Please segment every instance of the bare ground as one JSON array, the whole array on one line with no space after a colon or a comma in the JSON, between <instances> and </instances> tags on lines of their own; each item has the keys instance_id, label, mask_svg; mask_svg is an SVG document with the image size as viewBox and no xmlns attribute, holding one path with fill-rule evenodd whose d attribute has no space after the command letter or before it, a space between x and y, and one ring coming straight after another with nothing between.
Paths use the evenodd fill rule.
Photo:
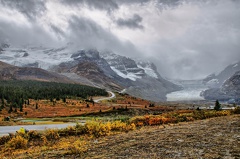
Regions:
<instances>
[{"instance_id":1,"label":"bare ground","mask_svg":"<svg viewBox=\"0 0 240 159\"><path fill-rule=\"evenodd\" d=\"M79 158L148 158L184 158L188 159L190 158L194 159L203 158L220 158L227 159L240 158L240 115L236 115L234 116L227 116L185 123L181 123L174 125L168 125L152 127L145 127L141 129L127 133L116 135L106 137L94 140L91 144L87 152L82 157L78 156L74 157ZM69 158L73 158L74 156L68 156Z\"/></svg>"}]
</instances>

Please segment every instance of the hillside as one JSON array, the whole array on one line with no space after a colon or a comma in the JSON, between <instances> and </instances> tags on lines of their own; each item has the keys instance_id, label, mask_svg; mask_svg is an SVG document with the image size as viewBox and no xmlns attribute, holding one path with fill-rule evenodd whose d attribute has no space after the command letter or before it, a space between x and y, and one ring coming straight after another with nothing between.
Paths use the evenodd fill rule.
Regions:
<instances>
[{"instance_id":1,"label":"hillside","mask_svg":"<svg viewBox=\"0 0 240 159\"><path fill-rule=\"evenodd\" d=\"M46 141L46 146L38 146L44 143L40 141L36 140L31 141L29 146L32 146L27 149L14 150L3 145L0 146L0 157L19 158L64 158L68 159L73 158L132 158L168 158L207 158L211 159L216 158L240 158L240 146L239 142L240 120L240 115L232 115L230 116L218 117L186 123L184 122L176 124L166 124L158 126L148 126L125 133L124 132L104 137L96 138L93 137L87 138L76 136L62 137L56 140L51 138L50 142ZM51 132L54 138L54 131L46 131L50 134ZM35 137L36 139L38 137L36 132ZM70 128L66 130L72 130Z\"/></svg>"},{"instance_id":2,"label":"hillside","mask_svg":"<svg viewBox=\"0 0 240 159\"><path fill-rule=\"evenodd\" d=\"M239 94L240 96L240 71L238 71L232 76L224 82L220 88L211 88L203 92L202 93L205 99L213 100L217 100L228 101L234 103L240 103Z\"/></svg>"},{"instance_id":3,"label":"hillside","mask_svg":"<svg viewBox=\"0 0 240 159\"><path fill-rule=\"evenodd\" d=\"M94 158L160 158L228 158L240 158L240 152L239 135L240 127L240 115L236 116L229 116L203 120L190 123L181 123L174 125L168 125L152 127L146 127L142 129L124 134L106 137L91 143L89 150L85 155L85 157Z\"/></svg>"},{"instance_id":4,"label":"hillside","mask_svg":"<svg viewBox=\"0 0 240 159\"><path fill-rule=\"evenodd\" d=\"M73 81L66 77L62 75L60 75L56 73L47 71L39 68L27 67L19 67L8 64L0 61L0 80L33 80L40 81L53 82L70 83L74 83Z\"/></svg>"},{"instance_id":5,"label":"hillside","mask_svg":"<svg viewBox=\"0 0 240 159\"><path fill-rule=\"evenodd\" d=\"M203 80L203 84L205 84L210 87L215 88L219 88L226 80L232 76L238 71L240 71L240 60L239 62L229 65L223 70L218 74L212 74L207 77L204 79Z\"/></svg>"}]
</instances>

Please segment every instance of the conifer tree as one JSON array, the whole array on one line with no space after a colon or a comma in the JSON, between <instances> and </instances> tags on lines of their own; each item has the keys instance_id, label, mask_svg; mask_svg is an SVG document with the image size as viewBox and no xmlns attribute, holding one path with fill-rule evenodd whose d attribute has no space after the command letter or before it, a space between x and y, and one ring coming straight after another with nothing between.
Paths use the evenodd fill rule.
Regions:
<instances>
[{"instance_id":1,"label":"conifer tree","mask_svg":"<svg viewBox=\"0 0 240 159\"><path fill-rule=\"evenodd\" d=\"M221 105L218 100L216 100L214 110L218 110L217 111L221 109Z\"/></svg>"}]
</instances>

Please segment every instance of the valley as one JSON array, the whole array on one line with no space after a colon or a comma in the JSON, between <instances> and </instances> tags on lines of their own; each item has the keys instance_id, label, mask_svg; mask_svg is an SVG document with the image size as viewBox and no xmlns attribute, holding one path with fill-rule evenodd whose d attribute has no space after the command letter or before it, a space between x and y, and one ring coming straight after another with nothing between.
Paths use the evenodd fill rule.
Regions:
<instances>
[{"instance_id":1,"label":"valley","mask_svg":"<svg viewBox=\"0 0 240 159\"><path fill-rule=\"evenodd\" d=\"M182 87L182 90L173 92L168 94L167 95L167 101L197 101L206 100L201 96L201 92L206 90L208 88L202 82L202 80L188 80L184 81L176 81L174 82Z\"/></svg>"},{"instance_id":2,"label":"valley","mask_svg":"<svg viewBox=\"0 0 240 159\"><path fill-rule=\"evenodd\" d=\"M19 158L60 158L137 158L141 156L145 158L187 158L191 156L209 158L213 158L221 156L228 157L237 157L240 152L238 148L234 143L238 144L239 114L239 72L234 73L238 68L238 64L231 65L217 75L213 75L200 80L167 80L160 75L154 63L147 61L134 59L106 51L100 52L94 49L71 51L68 46L54 49L41 47L17 48L9 46L1 51L0 59L5 62L0 62L0 144L0 157ZM219 124L226 126L231 125L231 132L220 129ZM226 137L232 141L233 147L225 144ZM215 110L216 101L220 99L220 110ZM214 151L220 147L225 147L226 152ZM22 127L28 131L20 132ZM197 148L195 143L200 144ZM212 134L218 132L217 136ZM202 143L199 138L204 139ZM225 135L226 131L230 135Z\"/></svg>"},{"instance_id":3,"label":"valley","mask_svg":"<svg viewBox=\"0 0 240 159\"><path fill-rule=\"evenodd\" d=\"M0 0L0 159L149 159L240 159L240 28L240 0Z\"/></svg>"}]
</instances>

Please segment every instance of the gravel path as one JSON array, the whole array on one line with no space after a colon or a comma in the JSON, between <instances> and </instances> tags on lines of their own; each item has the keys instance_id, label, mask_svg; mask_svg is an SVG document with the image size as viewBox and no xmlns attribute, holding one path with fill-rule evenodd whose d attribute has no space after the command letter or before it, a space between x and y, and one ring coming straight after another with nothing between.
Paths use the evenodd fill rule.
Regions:
<instances>
[{"instance_id":1,"label":"gravel path","mask_svg":"<svg viewBox=\"0 0 240 159\"><path fill-rule=\"evenodd\" d=\"M98 103L103 100L109 100L116 97L116 96L113 92L109 91L107 92L112 95L109 97L105 97L98 99L94 100L94 102Z\"/></svg>"}]
</instances>

